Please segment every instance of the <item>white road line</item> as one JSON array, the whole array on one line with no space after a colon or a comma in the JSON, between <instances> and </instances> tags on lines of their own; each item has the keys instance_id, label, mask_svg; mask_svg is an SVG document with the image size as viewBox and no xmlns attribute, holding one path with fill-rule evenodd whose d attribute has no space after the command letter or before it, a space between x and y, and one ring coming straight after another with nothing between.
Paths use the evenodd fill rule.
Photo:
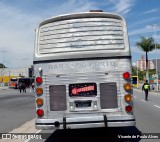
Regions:
<instances>
[{"instance_id":1,"label":"white road line","mask_svg":"<svg viewBox=\"0 0 160 142\"><path fill-rule=\"evenodd\" d=\"M35 133L39 133L43 130L39 130Z\"/></svg>"},{"instance_id":2,"label":"white road line","mask_svg":"<svg viewBox=\"0 0 160 142\"><path fill-rule=\"evenodd\" d=\"M153 106L160 108L160 106L156 105Z\"/></svg>"},{"instance_id":3,"label":"white road line","mask_svg":"<svg viewBox=\"0 0 160 142\"><path fill-rule=\"evenodd\" d=\"M0 102L0 104L3 103L9 102L22 99L27 98L28 97L24 97L22 98L14 99L6 101Z\"/></svg>"}]
</instances>

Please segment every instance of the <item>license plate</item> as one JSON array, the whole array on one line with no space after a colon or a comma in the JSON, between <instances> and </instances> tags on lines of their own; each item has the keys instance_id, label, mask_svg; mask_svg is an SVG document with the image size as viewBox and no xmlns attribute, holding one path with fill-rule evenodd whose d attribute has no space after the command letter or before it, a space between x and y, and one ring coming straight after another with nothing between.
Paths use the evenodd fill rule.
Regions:
<instances>
[{"instance_id":1,"label":"license plate","mask_svg":"<svg viewBox=\"0 0 160 142\"><path fill-rule=\"evenodd\" d=\"M91 107L91 101L75 101L75 104L76 108L82 108L87 107Z\"/></svg>"},{"instance_id":2,"label":"license plate","mask_svg":"<svg viewBox=\"0 0 160 142\"><path fill-rule=\"evenodd\" d=\"M82 83L78 84L69 84L69 96L87 96L85 97L92 96L96 96L97 94L97 88L96 83Z\"/></svg>"}]
</instances>

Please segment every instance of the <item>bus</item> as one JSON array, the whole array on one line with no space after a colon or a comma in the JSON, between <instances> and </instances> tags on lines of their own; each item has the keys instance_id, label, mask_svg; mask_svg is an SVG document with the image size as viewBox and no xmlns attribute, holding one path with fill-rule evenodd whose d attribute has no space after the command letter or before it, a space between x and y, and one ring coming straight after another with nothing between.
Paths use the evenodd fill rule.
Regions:
<instances>
[{"instance_id":1,"label":"bus","mask_svg":"<svg viewBox=\"0 0 160 142\"><path fill-rule=\"evenodd\" d=\"M36 91L35 104L36 102L36 114L35 125L37 129L50 129L54 130L59 129L76 129L85 128L108 127L120 127L135 126L136 122L135 121L133 99L133 90L131 80L132 76L131 69L131 53L129 45L126 22L124 18L119 15L112 13L104 12L100 10L93 10L86 12L74 13L56 16L45 20L41 22L36 30L36 35L34 53L34 71Z\"/></svg>"},{"instance_id":2,"label":"bus","mask_svg":"<svg viewBox=\"0 0 160 142\"><path fill-rule=\"evenodd\" d=\"M11 78L9 84L9 88L12 88L16 89L17 88L18 80L17 78Z\"/></svg>"},{"instance_id":3,"label":"bus","mask_svg":"<svg viewBox=\"0 0 160 142\"><path fill-rule=\"evenodd\" d=\"M32 84L33 82L34 84L34 78L22 77L18 77L16 78L12 78L10 79L10 83L9 87L11 88L18 89L18 87L20 83L25 83L26 87L30 87Z\"/></svg>"}]
</instances>

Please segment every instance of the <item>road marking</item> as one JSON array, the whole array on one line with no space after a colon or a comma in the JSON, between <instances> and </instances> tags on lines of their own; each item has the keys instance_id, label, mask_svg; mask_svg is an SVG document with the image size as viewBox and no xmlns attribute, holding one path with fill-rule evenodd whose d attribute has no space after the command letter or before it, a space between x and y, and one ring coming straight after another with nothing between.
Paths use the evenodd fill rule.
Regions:
<instances>
[{"instance_id":1,"label":"road marking","mask_svg":"<svg viewBox=\"0 0 160 142\"><path fill-rule=\"evenodd\" d=\"M160 108L160 106L156 105L153 106Z\"/></svg>"},{"instance_id":2,"label":"road marking","mask_svg":"<svg viewBox=\"0 0 160 142\"><path fill-rule=\"evenodd\" d=\"M143 101L145 102L145 100L140 100Z\"/></svg>"},{"instance_id":3,"label":"road marking","mask_svg":"<svg viewBox=\"0 0 160 142\"><path fill-rule=\"evenodd\" d=\"M27 98L28 97L24 97L22 98L14 99L6 101L0 102L0 104L3 103L9 102L22 99Z\"/></svg>"}]
</instances>

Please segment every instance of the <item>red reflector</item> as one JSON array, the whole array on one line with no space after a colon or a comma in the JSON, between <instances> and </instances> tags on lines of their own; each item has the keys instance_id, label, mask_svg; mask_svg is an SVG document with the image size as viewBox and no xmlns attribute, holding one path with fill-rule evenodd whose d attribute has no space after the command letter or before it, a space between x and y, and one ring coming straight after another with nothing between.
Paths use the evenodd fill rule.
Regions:
<instances>
[{"instance_id":1,"label":"red reflector","mask_svg":"<svg viewBox=\"0 0 160 142\"><path fill-rule=\"evenodd\" d=\"M36 79L36 83L41 84L42 82L43 81L41 77L37 77Z\"/></svg>"},{"instance_id":2,"label":"red reflector","mask_svg":"<svg viewBox=\"0 0 160 142\"><path fill-rule=\"evenodd\" d=\"M40 117L42 117L44 115L44 111L42 109L38 109L37 111L37 115Z\"/></svg>"},{"instance_id":3,"label":"red reflector","mask_svg":"<svg viewBox=\"0 0 160 142\"><path fill-rule=\"evenodd\" d=\"M129 72L125 72L124 74L123 72L123 78L125 79L129 79L130 77L130 73Z\"/></svg>"},{"instance_id":4,"label":"red reflector","mask_svg":"<svg viewBox=\"0 0 160 142\"><path fill-rule=\"evenodd\" d=\"M128 113L132 111L132 106L129 105L125 107L126 111L127 113L128 111Z\"/></svg>"}]
</instances>

